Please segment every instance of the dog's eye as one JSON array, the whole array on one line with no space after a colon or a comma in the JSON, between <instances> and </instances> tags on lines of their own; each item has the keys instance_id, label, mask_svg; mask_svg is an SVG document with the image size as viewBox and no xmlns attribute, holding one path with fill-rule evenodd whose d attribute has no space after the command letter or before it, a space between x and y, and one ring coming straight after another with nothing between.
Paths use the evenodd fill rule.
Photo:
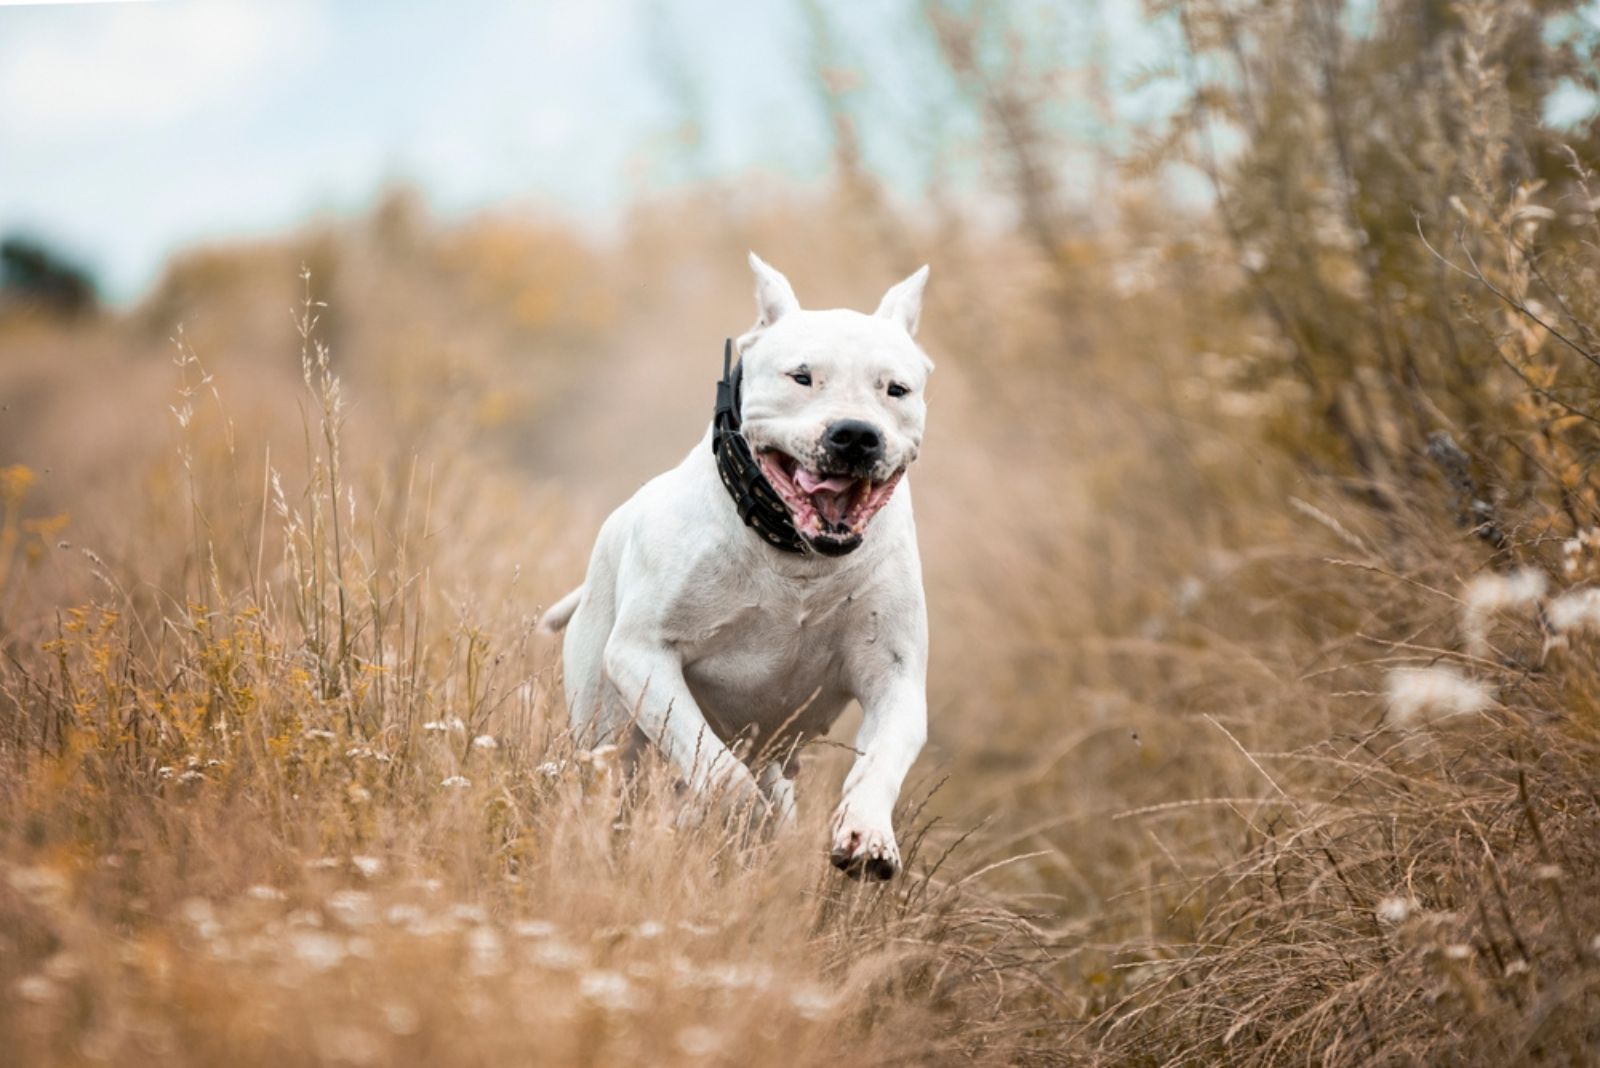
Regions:
<instances>
[{"instance_id":1,"label":"dog's eye","mask_svg":"<svg viewBox=\"0 0 1600 1068\"><path fill-rule=\"evenodd\" d=\"M909 394L910 390L908 387L896 382L891 382L887 387L887 394L892 398L900 398Z\"/></svg>"},{"instance_id":2,"label":"dog's eye","mask_svg":"<svg viewBox=\"0 0 1600 1068\"><path fill-rule=\"evenodd\" d=\"M812 379L808 370L798 370L789 373L789 377L797 383L802 386L808 387L812 385Z\"/></svg>"}]
</instances>

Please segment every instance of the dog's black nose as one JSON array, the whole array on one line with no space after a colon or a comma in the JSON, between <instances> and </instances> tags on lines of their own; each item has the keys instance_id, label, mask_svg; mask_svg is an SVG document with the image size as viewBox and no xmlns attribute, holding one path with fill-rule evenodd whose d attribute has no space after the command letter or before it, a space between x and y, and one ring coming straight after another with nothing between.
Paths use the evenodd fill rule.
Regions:
<instances>
[{"instance_id":1,"label":"dog's black nose","mask_svg":"<svg viewBox=\"0 0 1600 1068\"><path fill-rule=\"evenodd\" d=\"M853 469L869 467L882 459L884 452L883 438L877 427L863 420L847 419L832 423L824 433L824 442L828 453L838 462Z\"/></svg>"}]
</instances>

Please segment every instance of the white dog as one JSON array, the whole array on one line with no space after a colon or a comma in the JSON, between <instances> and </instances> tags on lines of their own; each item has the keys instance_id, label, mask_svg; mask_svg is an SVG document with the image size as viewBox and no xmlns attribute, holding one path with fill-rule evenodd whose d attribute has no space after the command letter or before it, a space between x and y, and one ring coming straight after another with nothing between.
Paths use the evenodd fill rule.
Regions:
<instances>
[{"instance_id":1,"label":"white dog","mask_svg":"<svg viewBox=\"0 0 1600 1068\"><path fill-rule=\"evenodd\" d=\"M646 484L601 527L584 584L550 608L540 623L548 632L565 628L565 688L572 724L587 741L654 742L694 790L791 818L798 743L826 732L853 698L864 710L854 763L832 822L832 862L856 877L891 878L901 863L890 817L903 781L926 739L926 612L906 469L917 456L925 422L924 388L933 365L914 341L928 267L891 288L871 317L851 310L802 311L787 278L751 253L759 318L738 341L739 367L720 384L714 426L680 465Z\"/></svg>"}]
</instances>

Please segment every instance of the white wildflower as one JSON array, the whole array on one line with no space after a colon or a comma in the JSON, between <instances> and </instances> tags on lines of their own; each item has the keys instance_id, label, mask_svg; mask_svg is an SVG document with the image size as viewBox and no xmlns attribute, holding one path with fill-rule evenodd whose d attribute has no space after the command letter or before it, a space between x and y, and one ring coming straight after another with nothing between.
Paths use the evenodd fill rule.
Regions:
<instances>
[{"instance_id":1,"label":"white wildflower","mask_svg":"<svg viewBox=\"0 0 1600 1068\"><path fill-rule=\"evenodd\" d=\"M807 1019L820 1019L837 1004L837 999L822 987L808 984L803 984L792 991L790 995L790 1003L797 1013Z\"/></svg>"},{"instance_id":2,"label":"white wildflower","mask_svg":"<svg viewBox=\"0 0 1600 1068\"><path fill-rule=\"evenodd\" d=\"M472 745L476 748L486 750L493 750L497 749L499 744L493 736L485 734L476 736L473 740Z\"/></svg>"},{"instance_id":3,"label":"white wildflower","mask_svg":"<svg viewBox=\"0 0 1600 1068\"><path fill-rule=\"evenodd\" d=\"M465 777L458 774L449 776L442 780L440 786L448 788L465 788L471 785L470 780Z\"/></svg>"},{"instance_id":4,"label":"white wildflower","mask_svg":"<svg viewBox=\"0 0 1600 1068\"><path fill-rule=\"evenodd\" d=\"M443 733L453 731L459 733L465 733L465 723L459 716L425 722L423 726L423 731L431 733Z\"/></svg>"},{"instance_id":5,"label":"white wildflower","mask_svg":"<svg viewBox=\"0 0 1600 1068\"><path fill-rule=\"evenodd\" d=\"M1581 559L1584 547L1582 542L1576 537L1563 542L1562 547L1563 556L1562 565L1563 571L1570 577L1575 575L1581 566Z\"/></svg>"},{"instance_id":6,"label":"white wildflower","mask_svg":"<svg viewBox=\"0 0 1600 1068\"><path fill-rule=\"evenodd\" d=\"M472 974L481 977L496 975L503 970L504 953L502 939L493 928L486 926L473 927L467 934L466 941Z\"/></svg>"},{"instance_id":7,"label":"white wildflower","mask_svg":"<svg viewBox=\"0 0 1600 1068\"><path fill-rule=\"evenodd\" d=\"M456 903L451 905L447 911L449 916L456 921L468 924L483 925L488 923L488 915L485 909L480 905L468 903Z\"/></svg>"},{"instance_id":8,"label":"white wildflower","mask_svg":"<svg viewBox=\"0 0 1600 1068\"><path fill-rule=\"evenodd\" d=\"M528 958L534 963L542 967L553 970L571 970L584 962L585 956L577 947L558 939L547 939L537 943L528 954Z\"/></svg>"},{"instance_id":9,"label":"white wildflower","mask_svg":"<svg viewBox=\"0 0 1600 1068\"><path fill-rule=\"evenodd\" d=\"M1416 906L1415 901L1407 896L1391 895L1381 899L1375 909L1376 918L1383 924L1396 925L1403 923L1409 918Z\"/></svg>"},{"instance_id":10,"label":"white wildflower","mask_svg":"<svg viewBox=\"0 0 1600 1068\"><path fill-rule=\"evenodd\" d=\"M356 890L340 890L329 896L326 903L328 911L345 925L351 927L365 926L375 922L377 918L373 900L367 892Z\"/></svg>"},{"instance_id":11,"label":"white wildflower","mask_svg":"<svg viewBox=\"0 0 1600 1068\"><path fill-rule=\"evenodd\" d=\"M1550 601L1546 607L1546 618L1552 631L1561 637L1573 632L1590 631L1600 632L1600 587L1583 587L1566 592Z\"/></svg>"},{"instance_id":12,"label":"white wildflower","mask_svg":"<svg viewBox=\"0 0 1600 1068\"><path fill-rule=\"evenodd\" d=\"M718 988L726 990L762 990L770 986L773 979L773 971L764 965L729 962L715 962L703 965L697 965L682 957L676 957L671 964L686 985L702 988Z\"/></svg>"},{"instance_id":13,"label":"white wildflower","mask_svg":"<svg viewBox=\"0 0 1600 1068\"><path fill-rule=\"evenodd\" d=\"M1570 578L1588 577L1591 566L1600 555L1600 527L1590 527L1578 531L1574 537L1563 542L1562 547L1563 556L1562 567L1564 573Z\"/></svg>"},{"instance_id":14,"label":"white wildflower","mask_svg":"<svg viewBox=\"0 0 1600 1068\"><path fill-rule=\"evenodd\" d=\"M579 993L585 999L605 1009L623 1012L636 1004L633 986L625 976L613 971L598 970L585 973L580 979Z\"/></svg>"},{"instance_id":15,"label":"white wildflower","mask_svg":"<svg viewBox=\"0 0 1600 1068\"><path fill-rule=\"evenodd\" d=\"M22 896L37 904L48 905L63 903L69 889L69 884L65 874L49 868L32 866L20 866L12 869L7 876L7 882Z\"/></svg>"},{"instance_id":16,"label":"white wildflower","mask_svg":"<svg viewBox=\"0 0 1600 1068\"><path fill-rule=\"evenodd\" d=\"M565 761L547 761L539 765L535 768L536 773L544 777L553 779L559 777L564 769L565 765Z\"/></svg>"},{"instance_id":17,"label":"white wildflower","mask_svg":"<svg viewBox=\"0 0 1600 1068\"><path fill-rule=\"evenodd\" d=\"M1451 716L1482 711L1494 702L1493 692L1485 683L1467 677L1455 668L1444 666L1433 666L1424 668L1399 668L1389 672L1385 683L1389 721L1399 727L1418 726Z\"/></svg>"},{"instance_id":18,"label":"white wildflower","mask_svg":"<svg viewBox=\"0 0 1600 1068\"><path fill-rule=\"evenodd\" d=\"M25 1000L41 1004L55 1000L58 994L58 988L51 980L41 975L29 975L18 981L15 987L17 994Z\"/></svg>"},{"instance_id":19,"label":"white wildflower","mask_svg":"<svg viewBox=\"0 0 1600 1068\"><path fill-rule=\"evenodd\" d=\"M293 953L310 969L318 972L330 970L340 964L346 956L345 944L341 939L317 930L295 930L288 935L288 944Z\"/></svg>"},{"instance_id":20,"label":"white wildflower","mask_svg":"<svg viewBox=\"0 0 1600 1068\"><path fill-rule=\"evenodd\" d=\"M1543 570L1524 568L1503 574L1487 573L1477 576L1466 585L1462 601L1462 629L1467 649L1478 656L1487 651L1489 626L1495 613L1531 610L1545 595L1548 579Z\"/></svg>"},{"instance_id":21,"label":"white wildflower","mask_svg":"<svg viewBox=\"0 0 1600 1068\"><path fill-rule=\"evenodd\" d=\"M350 862L364 878L376 878L384 872L386 865L382 858L366 855L353 855Z\"/></svg>"},{"instance_id":22,"label":"white wildflower","mask_svg":"<svg viewBox=\"0 0 1600 1068\"><path fill-rule=\"evenodd\" d=\"M179 904L179 913L195 930L196 934L205 941L211 941L221 933L221 926L217 920L211 903L204 898L190 897Z\"/></svg>"}]
</instances>

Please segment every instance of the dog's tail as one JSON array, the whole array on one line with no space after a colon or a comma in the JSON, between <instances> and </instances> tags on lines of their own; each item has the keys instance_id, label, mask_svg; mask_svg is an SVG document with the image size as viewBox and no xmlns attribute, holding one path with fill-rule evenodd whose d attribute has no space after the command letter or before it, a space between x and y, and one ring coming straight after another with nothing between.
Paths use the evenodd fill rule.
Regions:
<instances>
[{"instance_id":1,"label":"dog's tail","mask_svg":"<svg viewBox=\"0 0 1600 1068\"><path fill-rule=\"evenodd\" d=\"M538 629L545 634L556 634L564 629L578 606L584 591L584 586L580 586L563 597L548 609L539 620Z\"/></svg>"}]
</instances>

